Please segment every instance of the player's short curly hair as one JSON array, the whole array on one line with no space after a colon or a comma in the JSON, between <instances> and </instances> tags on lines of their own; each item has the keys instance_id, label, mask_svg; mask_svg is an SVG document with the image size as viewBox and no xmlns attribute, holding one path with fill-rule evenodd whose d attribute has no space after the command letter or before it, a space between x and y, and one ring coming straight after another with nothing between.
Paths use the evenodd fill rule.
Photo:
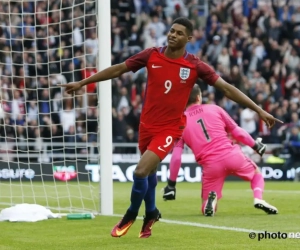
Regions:
<instances>
[{"instance_id":1,"label":"player's short curly hair","mask_svg":"<svg viewBox=\"0 0 300 250\"><path fill-rule=\"evenodd\" d=\"M188 35L190 36L192 34L193 30L193 25L189 19L185 17L178 17L180 18L176 18L173 22L172 24L179 24L185 27Z\"/></svg>"},{"instance_id":2,"label":"player's short curly hair","mask_svg":"<svg viewBox=\"0 0 300 250\"><path fill-rule=\"evenodd\" d=\"M194 84L194 85L191 91L188 101L187 106L188 106L197 102L197 96L200 95L201 95L201 90L198 84Z\"/></svg>"}]
</instances>

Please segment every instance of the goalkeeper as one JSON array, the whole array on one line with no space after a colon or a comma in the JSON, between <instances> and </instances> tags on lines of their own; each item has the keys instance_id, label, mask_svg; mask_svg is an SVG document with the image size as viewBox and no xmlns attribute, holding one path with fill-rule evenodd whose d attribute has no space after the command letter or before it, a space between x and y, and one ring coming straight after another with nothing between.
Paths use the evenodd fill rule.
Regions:
<instances>
[{"instance_id":1,"label":"goalkeeper","mask_svg":"<svg viewBox=\"0 0 300 250\"><path fill-rule=\"evenodd\" d=\"M261 199L264 188L264 181L263 177L255 163L245 156L238 145L233 145L232 141L228 138L227 133L231 134L233 138L242 143L251 147L262 157L266 149L266 145L262 143L260 138L255 141L250 135L236 124L223 109L215 105L201 105L202 100L201 93L199 86L195 85L192 90L190 95L185 113L187 118L187 124L181 139L176 143L174 147L170 164L170 175L167 186L163 190L163 196L164 200L175 200L176 192L175 185L181 163L181 155L184 144L187 144L192 150L198 163L203 167L202 172L202 213L206 216L212 216L216 213L217 202L222 196L222 190L225 179L228 175L235 175L247 181L250 181L254 197L254 207L262 210L269 214L278 214L278 209Z\"/></svg>"}]
</instances>

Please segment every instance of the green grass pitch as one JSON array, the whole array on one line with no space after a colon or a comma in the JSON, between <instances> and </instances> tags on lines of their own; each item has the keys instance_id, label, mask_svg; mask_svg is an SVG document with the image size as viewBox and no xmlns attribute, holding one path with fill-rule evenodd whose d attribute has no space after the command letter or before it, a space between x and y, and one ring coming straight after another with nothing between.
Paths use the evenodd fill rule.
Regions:
<instances>
[{"instance_id":1,"label":"green grass pitch","mask_svg":"<svg viewBox=\"0 0 300 250\"><path fill-rule=\"evenodd\" d=\"M249 232L240 232L245 229L252 230L287 233L292 232L300 232L300 217L299 213L300 203L299 197L300 191L300 183L288 182L267 182L264 199L279 209L279 215L267 215L253 207L253 200L249 182L226 182L223 191L223 197L218 204L218 211L215 217L205 217L200 214L200 193L201 183L177 183L177 197L176 201L163 202L160 190L166 183L159 183L157 189L157 206L161 210L164 221L154 224L152 237L145 239L139 239L138 235L142 222L139 218L132 227L127 235L121 238L114 238L110 237L110 231L120 218L114 217L98 216L92 220L70 221L65 218L49 220L35 223L20 223L0 222L0 250L98 250L112 250L116 249L133 250L196 249L221 249L236 250L259 249L269 250L282 249L300 249L300 239L265 239L260 241L249 238ZM123 214L128 207L131 183L114 183L114 214ZM81 207L81 201L74 198L68 199L64 189L60 188L60 204L68 206L71 201L72 206ZM2 198L14 189L18 189L18 185L11 188L0 182L0 202L7 201ZM99 187L93 185L94 189L91 194L90 188L81 188L82 195L87 197L96 196ZM37 203L43 205L44 200L42 197L43 191L40 184L35 184L36 192L40 196L36 199ZM95 206L88 198L86 206ZM71 187L75 193L79 191L76 185ZM144 208L142 206L139 216L143 215ZM23 192L32 192L29 190L23 189ZM49 182L49 188L54 191ZM170 224L175 221L180 224ZM182 222L190 225L181 225ZM232 231L233 228L241 231ZM99 203L96 199L95 204ZM213 226L216 228L207 228Z\"/></svg>"}]
</instances>

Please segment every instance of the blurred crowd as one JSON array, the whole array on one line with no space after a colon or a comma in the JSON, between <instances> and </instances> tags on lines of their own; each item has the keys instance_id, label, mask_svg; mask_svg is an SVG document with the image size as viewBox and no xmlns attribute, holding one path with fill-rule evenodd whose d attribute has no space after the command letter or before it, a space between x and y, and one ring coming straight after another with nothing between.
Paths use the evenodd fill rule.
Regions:
<instances>
[{"instance_id":1,"label":"blurred crowd","mask_svg":"<svg viewBox=\"0 0 300 250\"><path fill-rule=\"evenodd\" d=\"M221 93L200 80L204 103L214 103L223 107L237 123L254 137L261 136L266 143L283 143L287 152L300 156L300 122L299 118L300 112L300 7L298 1L221 0L111 0L111 32L112 64L122 62L132 55L146 48L166 45L166 36L173 20L180 16L186 16L194 23L193 39L187 46L187 50L212 66L224 79L238 88L251 98L264 109L283 121L283 125L278 123L274 128L268 129L254 112L229 100ZM35 146L28 147L23 143L17 145L24 145L16 150L21 152L27 150L40 151L40 141L51 142L87 143L97 141L97 91L96 84L92 84L77 92L74 98L63 93L57 84L81 80L96 73L98 42L96 20L96 5L95 1L69 0L39 0L37 1L8 2L0 4L0 50L1 100L2 104L0 137L2 142L33 142ZM139 118L146 86L147 72L143 69L135 73L127 73L118 79L112 80L113 134L113 142L137 142ZM116 153L136 153L135 148L114 148ZM82 148L68 147L68 152L88 153L84 145ZM59 152L66 152L58 146L49 149Z\"/></svg>"},{"instance_id":2,"label":"blurred crowd","mask_svg":"<svg viewBox=\"0 0 300 250\"><path fill-rule=\"evenodd\" d=\"M70 154L79 153L88 155L90 149L86 143L97 143L97 102L96 85L92 84L78 92L74 98L64 93L57 85L80 80L95 73L98 41L97 36L95 1L69 0L44 0L42 1L9 1L0 3L0 60L1 90L1 125L0 129L1 149L2 154L9 152L18 154L18 158L22 158L23 154L27 152L41 154L46 150L55 156L61 154L56 160L64 158L64 154Z\"/></svg>"}]
</instances>

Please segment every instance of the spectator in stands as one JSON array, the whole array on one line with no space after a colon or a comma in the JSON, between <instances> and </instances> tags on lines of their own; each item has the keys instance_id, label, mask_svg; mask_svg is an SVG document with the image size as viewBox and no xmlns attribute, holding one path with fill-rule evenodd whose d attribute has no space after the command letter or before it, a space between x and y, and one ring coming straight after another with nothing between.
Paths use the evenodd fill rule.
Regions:
<instances>
[{"instance_id":1,"label":"spectator in stands","mask_svg":"<svg viewBox=\"0 0 300 250\"><path fill-rule=\"evenodd\" d=\"M291 133L287 142L286 141L286 146L290 154L290 158L287 161L284 168L289 169L295 166L300 163L300 131L299 127L295 126L291 128Z\"/></svg>"},{"instance_id":2,"label":"spectator in stands","mask_svg":"<svg viewBox=\"0 0 300 250\"><path fill-rule=\"evenodd\" d=\"M258 137L257 136L257 124L256 122L257 118L256 113L249 109L250 108L246 108L242 110L241 115L240 126L254 138Z\"/></svg>"}]
</instances>

